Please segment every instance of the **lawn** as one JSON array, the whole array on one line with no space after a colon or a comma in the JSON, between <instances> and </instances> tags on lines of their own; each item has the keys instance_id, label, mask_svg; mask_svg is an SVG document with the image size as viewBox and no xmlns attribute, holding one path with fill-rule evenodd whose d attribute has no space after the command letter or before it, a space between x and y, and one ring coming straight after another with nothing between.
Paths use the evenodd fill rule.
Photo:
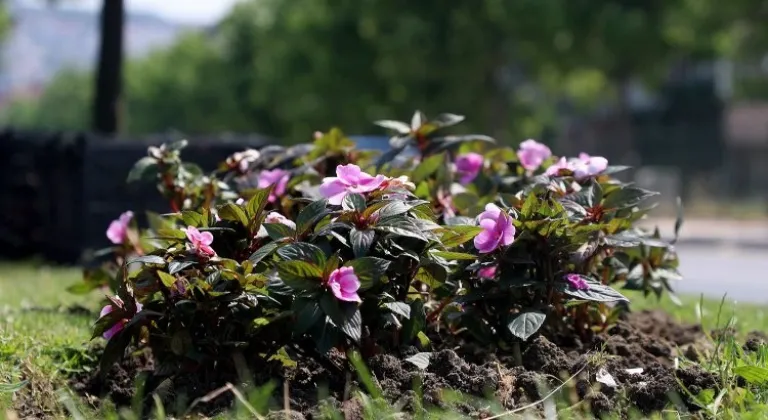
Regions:
<instances>
[{"instance_id":1,"label":"lawn","mask_svg":"<svg viewBox=\"0 0 768 420\"><path fill-rule=\"evenodd\" d=\"M74 296L65 289L79 280L79 269L47 267L39 264L0 264L0 389L0 414L12 420L13 414L8 412L13 406L13 400L23 395L27 398L32 397L53 416L61 418L70 417L72 407L77 407L74 414L90 418L107 418L107 412L95 413L76 399L66 386L67 370L80 369L85 358L89 357L83 350L90 338L89 329L97 310L97 294L86 296ZM755 330L768 331L767 308L712 299L703 299L693 296L683 297L680 307L667 297L658 301L654 298L644 299L640 295L630 294L634 309L662 308L682 322L695 323L702 321L706 331L725 326L731 320L739 335ZM765 366L768 359L768 351L760 352L754 361L739 353L736 347L723 344L723 364L710 368L728 371L731 377L734 367L743 364ZM747 397L761 402L765 394L712 397L716 413L736 412ZM753 372L757 376L768 371L761 367L764 371Z\"/></svg>"}]
</instances>

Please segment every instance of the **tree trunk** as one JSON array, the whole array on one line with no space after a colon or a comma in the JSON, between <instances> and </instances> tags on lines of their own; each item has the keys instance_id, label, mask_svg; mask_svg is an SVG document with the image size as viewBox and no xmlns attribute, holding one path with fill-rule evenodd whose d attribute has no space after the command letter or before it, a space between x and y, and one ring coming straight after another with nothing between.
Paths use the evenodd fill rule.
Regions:
<instances>
[{"instance_id":1,"label":"tree trunk","mask_svg":"<svg viewBox=\"0 0 768 420\"><path fill-rule=\"evenodd\" d=\"M97 132L107 134L114 134L120 130L120 99L122 80L123 43L123 29L125 16L124 11L124 0L103 0L100 24L100 31L101 37L96 78L95 95L93 105L93 129Z\"/></svg>"}]
</instances>

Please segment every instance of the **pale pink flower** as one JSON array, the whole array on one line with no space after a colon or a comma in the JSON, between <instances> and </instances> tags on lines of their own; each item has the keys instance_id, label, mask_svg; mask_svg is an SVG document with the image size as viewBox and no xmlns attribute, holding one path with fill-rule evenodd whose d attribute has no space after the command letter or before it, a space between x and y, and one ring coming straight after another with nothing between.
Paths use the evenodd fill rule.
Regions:
<instances>
[{"instance_id":1,"label":"pale pink flower","mask_svg":"<svg viewBox=\"0 0 768 420\"><path fill-rule=\"evenodd\" d=\"M476 178L483 166L484 162L483 156L477 153L466 153L468 154L461 155L456 158L455 163L456 172L460 175L460 183L464 185L468 184Z\"/></svg>"},{"instance_id":2,"label":"pale pink flower","mask_svg":"<svg viewBox=\"0 0 768 420\"><path fill-rule=\"evenodd\" d=\"M322 195L327 198L329 203L333 205L340 205L345 197L348 193L356 193L361 194L371 192L380 188L385 181L387 181L387 177L380 175L373 176L363 172L359 166L352 164L340 165L336 168L337 177L328 177L324 178L319 190Z\"/></svg>"},{"instance_id":3,"label":"pale pink flower","mask_svg":"<svg viewBox=\"0 0 768 420\"><path fill-rule=\"evenodd\" d=\"M109 329L103 333L103 337L107 340L111 339L117 333L122 330L129 320L127 319L121 319L116 323ZM103 307L100 313L100 318L101 318L112 312L114 308L111 302L110 304ZM142 303L136 302L136 308L137 312L141 311L143 307ZM122 300L118 297L113 298L122 304Z\"/></svg>"},{"instance_id":4,"label":"pale pink flower","mask_svg":"<svg viewBox=\"0 0 768 420\"><path fill-rule=\"evenodd\" d=\"M577 179L586 179L598 175L607 169L608 163L606 158L599 156L591 156L585 153L580 153L578 160L574 160L573 167L574 177Z\"/></svg>"},{"instance_id":5,"label":"pale pink flower","mask_svg":"<svg viewBox=\"0 0 768 420\"><path fill-rule=\"evenodd\" d=\"M589 290L589 285L583 277L575 273L571 273L564 276L565 280L574 288L578 290Z\"/></svg>"},{"instance_id":6,"label":"pale pink flower","mask_svg":"<svg viewBox=\"0 0 768 420\"><path fill-rule=\"evenodd\" d=\"M546 169L545 174L549 176L559 176L562 170L573 171L573 167L572 163L568 161L565 157L561 157L559 160Z\"/></svg>"},{"instance_id":7,"label":"pale pink flower","mask_svg":"<svg viewBox=\"0 0 768 420\"><path fill-rule=\"evenodd\" d=\"M496 275L497 270L497 266L487 266L489 267L484 267L479 269L478 272L478 276L483 279L494 279Z\"/></svg>"},{"instance_id":8,"label":"pale pink flower","mask_svg":"<svg viewBox=\"0 0 768 420\"><path fill-rule=\"evenodd\" d=\"M122 213L119 218L111 222L106 232L107 238L114 244L121 244L125 241L131 220L133 219L134 215L132 211L127 211Z\"/></svg>"},{"instance_id":9,"label":"pale pink flower","mask_svg":"<svg viewBox=\"0 0 768 420\"><path fill-rule=\"evenodd\" d=\"M360 282L357 276L355 275L353 267L342 267L331 272L327 284L336 298L343 301L354 302L362 302L357 292L360 287Z\"/></svg>"},{"instance_id":10,"label":"pale pink flower","mask_svg":"<svg viewBox=\"0 0 768 420\"><path fill-rule=\"evenodd\" d=\"M552 154L550 149L545 145L534 140L529 139L521 143L517 155L520 163L527 171L534 171L540 167L546 159L548 159Z\"/></svg>"},{"instance_id":11,"label":"pale pink flower","mask_svg":"<svg viewBox=\"0 0 768 420\"><path fill-rule=\"evenodd\" d=\"M209 258L215 256L215 252L211 247L213 240L213 236L211 232L200 232L197 228L190 226L183 230L185 231L189 243L187 245L188 249L195 251L200 256Z\"/></svg>"},{"instance_id":12,"label":"pale pink flower","mask_svg":"<svg viewBox=\"0 0 768 420\"><path fill-rule=\"evenodd\" d=\"M285 194L287 184L290 178L290 172L280 169L274 169L272 170L263 170L258 176L258 182L257 187L262 189L274 185L274 187L268 199L270 202L274 202L279 197Z\"/></svg>"},{"instance_id":13,"label":"pale pink flower","mask_svg":"<svg viewBox=\"0 0 768 420\"><path fill-rule=\"evenodd\" d=\"M510 216L493 203L488 203L485 208L485 211L479 215L479 225L484 229L474 239L475 246L480 253L489 253L500 247L509 245L514 241L515 229L513 222Z\"/></svg>"},{"instance_id":14,"label":"pale pink flower","mask_svg":"<svg viewBox=\"0 0 768 420\"><path fill-rule=\"evenodd\" d=\"M265 218L264 223L282 224L287 226L293 229L296 229L296 224L292 221L281 214L273 211L267 214Z\"/></svg>"}]
</instances>

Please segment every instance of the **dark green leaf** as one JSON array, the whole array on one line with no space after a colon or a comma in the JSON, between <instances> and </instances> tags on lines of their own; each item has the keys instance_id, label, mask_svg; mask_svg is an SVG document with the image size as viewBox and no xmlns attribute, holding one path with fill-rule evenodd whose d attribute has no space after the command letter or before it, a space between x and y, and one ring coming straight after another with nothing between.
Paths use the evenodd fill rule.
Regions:
<instances>
[{"instance_id":1,"label":"dark green leaf","mask_svg":"<svg viewBox=\"0 0 768 420\"><path fill-rule=\"evenodd\" d=\"M421 352L416 354L405 359L407 361L411 363L420 369L425 370L429 365L432 354L431 352Z\"/></svg>"},{"instance_id":2,"label":"dark green leaf","mask_svg":"<svg viewBox=\"0 0 768 420\"><path fill-rule=\"evenodd\" d=\"M400 236L409 237L425 241L427 240L422 232L420 227L416 225L412 220L406 219L396 219L394 220L390 219L381 221L373 228L376 230Z\"/></svg>"},{"instance_id":3,"label":"dark green leaf","mask_svg":"<svg viewBox=\"0 0 768 420\"><path fill-rule=\"evenodd\" d=\"M375 213L378 215L379 219L383 219L404 214L410 210L411 206L401 201L393 201L385 204Z\"/></svg>"},{"instance_id":4,"label":"dark green leaf","mask_svg":"<svg viewBox=\"0 0 768 420\"><path fill-rule=\"evenodd\" d=\"M142 158L134 164L127 178L127 182L129 183L141 180L151 180L157 175L157 159L148 156Z\"/></svg>"},{"instance_id":5,"label":"dark green leaf","mask_svg":"<svg viewBox=\"0 0 768 420\"><path fill-rule=\"evenodd\" d=\"M311 228L313 224L314 224L328 213L326 200L320 200L313 202L301 210L296 220L297 229L297 233L301 235Z\"/></svg>"},{"instance_id":6,"label":"dark green leaf","mask_svg":"<svg viewBox=\"0 0 768 420\"><path fill-rule=\"evenodd\" d=\"M196 262L194 261L171 261L168 266L168 270L170 274L175 274L187 268L196 264Z\"/></svg>"},{"instance_id":7,"label":"dark green leaf","mask_svg":"<svg viewBox=\"0 0 768 420\"><path fill-rule=\"evenodd\" d=\"M410 319L411 313L411 307L407 303L403 302L389 302L382 305L387 308L394 313L400 315L406 319Z\"/></svg>"},{"instance_id":8,"label":"dark green leaf","mask_svg":"<svg viewBox=\"0 0 768 420\"><path fill-rule=\"evenodd\" d=\"M294 333L297 335L301 335L308 331L311 327L319 322L323 319L325 314L322 311L319 304L316 300L304 299L296 299L294 306L294 311L296 314L296 322L294 326Z\"/></svg>"},{"instance_id":9,"label":"dark green leaf","mask_svg":"<svg viewBox=\"0 0 768 420\"><path fill-rule=\"evenodd\" d=\"M455 260L474 260L478 259L478 256L471 254L449 251L443 251L433 250L429 252L435 256L443 258L450 261Z\"/></svg>"},{"instance_id":10,"label":"dark green leaf","mask_svg":"<svg viewBox=\"0 0 768 420\"><path fill-rule=\"evenodd\" d=\"M350 241L355 257L358 258L366 256L375 238L375 231L371 230L360 230L353 228L350 232Z\"/></svg>"},{"instance_id":11,"label":"dark green leaf","mask_svg":"<svg viewBox=\"0 0 768 420\"><path fill-rule=\"evenodd\" d=\"M589 288L585 290L576 289L569 285L565 285L563 292L568 295L580 299L599 302L607 302L624 301L628 302L629 300L617 291L606 285L589 281Z\"/></svg>"},{"instance_id":12,"label":"dark green leaf","mask_svg":"<svg viewBox=\"0 0 768 420\"><path fill-rule=\"evenodd\" d=\"M268 187L263 189L257 189L251 197L248 202L246 208L247 216L249 220L257 219L262 213L268 203L268 200L274 186L272 185Z\"/></svg>"},{"instance_id":13,"label":"dark green leaf","mask_svg":"<svg viewBox=\"0 0 768 420\"><path fill-rule=\"evenodd\" d=\"M152 264L165 265L166 261L163 257L155 255L143 255L145 256L140 256L128 261L128 264L140 263L145 264Z\"/></svg>"},{"instance_id":14,"label":"dark green leaf","mask_svg":"<svg viewBox=\"0 0 768 420\"><path fill-rule=\"evenodd\" d=\"M233 203L227 203L222 206L218 208L218 215L222 220L226 220L238 222L247 228L249 225L249 221L248 217L243 209L239 206Z\"/></svg>"},{"instance_id":15,"label":"dark green leaf","mask_svg":"<svg viewBox=\"0 0 768 420\"><path fill-rule=\"evenodd\" d=\"M346 194L342 202L342 206L344 210L350 210L358 212L363 212L366 208L366 200L361 194L351 193L350 194Z\"/></svg>"},{"instance_id":16,"label":"dark green leaf","mask_svg":"<svg viewBox=\"0 0 768 420\"><path fill-rule=\"evenodd\" d=\"M315 265L304 261L292 260L294 261L282 261L277 264L277 271L280 278L287 286L299 291L316 289L320 286L323 273L321 269Z\"/></svg>"},{"instance_id":17,"label":"dark green leaf","mask_svg":"<svg viewBox=\"0 0 768 420\"><path fill-rule=\"evenodd\" d=\"M279 240L285 238L293 238L295 235L295 231L290 227L284 224L280 223L264 223L263 226L270 238L274 240Z\"/></svg>"},{"instance_id":18,"label":"dark green leaf","mask_svg":"<svg viewBox=\"0 0 768 420\"><path fill-rule=\"evenodd\" d=\"M361 284L360 291L368 289L380 281L380 277L386 272L391 262L380 258L372 257L365 257L352 260L345 264L347 266L353 267L355 274L358 278Z\"/></svg>"},{"instance_id":19,"label":"dark green leaf","mask_svg":"<svg viewBox=\"0 0 768 420\"><path fill-rule=\"evenodd\" d=\"M130 330L124 329L115 334L107 343L102 354L100 362L100 376L103 380L116 363L124 357L125 351L131 339Z\"/></svg>"},{"instance_id":20,"label":"dark green leaf","mask_svg":"<svg viewBox=\"0 0 768 420\"><path fill-rule=\"evenodd\" d=\"M423 331L426 326L426 315L422 299L416 299L411 304L411 310L410 312L411 316L403 325L402 332L404 342L411 342L418 334L418 333Z\"/></svg>"},{"instance_id":21,"label":"dark green leaf","mask_svg":"<svg viewBox=\"0 0 768 420\"><path fill-rule=\"evenodd\" d=\"M659 193L636 187L625 187L612 192L606 197L603 203L603 207L607 209L621 209L633 207L648 198L657 195Z\"/></svg>"},{"instance_id":22,"label":"dark green leaf","mask_svg":"<svg viewBox=\"0 0 768 420\"><path fill-rule=\"evenodd\" d=\"M344 305L348 307L344 312L344 318L339 327L343 332L353 340L357 342L360 340L362 332L362 319L360 310L355 305Z\"/></svg>"},{"instance_id":23,"label":"dark green leaf","mask_svg":"<svg viewBox=\"0 0 768 420\"><path fill-rule=\"evenodd\" d=\"M525 341L532 335L538 331L544 323L546 319L546 314L538 311L529 311L518 314L514 317L508 325L508 328L511 333L517 337Z\"/></svg>"},{"instance_id":24,"label":"dark green leaf","mask_svg":"<svg viewBox=\"0 0 768 420\"><path fill-rule=\"evenodd\" d=\"M182 221L188 226L198 227L202 227L207 225L206 221L204 221L202 214L190 210L186 210L181 212Z\"/></svg>"},{"instance_id":25,"label":"dark green leaf","mask_svg":"<svg viewBox=\"0 0 768 420\"><path fill-rule=\"evenodd\" d=\"M288 261L297 260L308 262L320 267L324 267L327 259L324 251L317 246L306 242L295 242L282 247L277 250L278 257Z\"/></svg>"},{"instance_id":26,"label":"dark green leaf","mask_svg":"<svg viewBox=\"0 0 768 420\"><path fill-rule=\"evenodd\" d=\"M249 257L249 261L255 265L271 254L274 250L278 248L278 244L274 242L270 242L262 246Z\"/></svg>"},{"instance_id":27,"label":"dark green leaf","mask_svg":"<svg viewBox=\"0 0 768 420\"><path fill-rule=\"evenodd\" d=\"M441 242L447 248L455 247L463 244L473 239L476 235L480 233L483 229L477 226L459 225L453 225L455 226L446 227L442 233Z\"/></svg>"},{"instance_id":28,"label":"dark green leaf","mask_svg":"<svg viewBox=\"0 0 768 420\"><path fill-rule=\"evenodd\" d=\"M529 193L529 194L524 203L520 213L521 217L525 219L530 219L534 214L540 206L541 200L533 193Z\"/></svg>"},{"instance_id":29,"label":"dark green leaf","mask_svg":"<svg viewBox=\"0 0 768 420\"><path fill-rule=\"evenodd\" d=\"M384 165L392 161L401 153L405 150L405 145L400 147L394 147L385 153L384 153L378 157L375 163L377 170L381 168ZM412 141L411 137L407 138Z\"/></svg>"}]
</instances>

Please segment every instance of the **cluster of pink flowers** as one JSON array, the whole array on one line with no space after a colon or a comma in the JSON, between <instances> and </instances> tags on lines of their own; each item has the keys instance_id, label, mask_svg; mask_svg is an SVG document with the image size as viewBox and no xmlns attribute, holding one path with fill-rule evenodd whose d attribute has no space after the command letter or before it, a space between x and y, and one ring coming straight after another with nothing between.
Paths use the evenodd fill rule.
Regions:
<instances>
[{"instance_id":1,"label":"cluster of pink flowers","mask_svg":"<svg viewBox=\"0 0 768 420\"><path fill-rule=\"evenodd\" d=\"M118 245L124 243L126 239L130 223L134 217L134 213L131 211L127 211L122 213L119 218L111 222L106 232L107 238L114 244Z\"/></svg>"},{"instance_id":2,"label":"cluster of pink flowers","mask_svg":"<svg viewBox=\"0 0 768 420\"><path fill-rule=\"evenodd\" d=\"M484 160L483 156L477 153L468 153L463 155L459 155L454 162L457 174L461 177L459 181L462 185L466 185L473 181L478 175L484 164Z\"/></svg>"},{"instance_id":3,"label":"cluster of pink flowers","mask_svg":"<svg viewBox=\"0 0 768 420\"><path fill-rule=\"evenodd\" d=\"M361 285L359 280L354 271L354 267L341 267L332 271L327 281L327 285L336 298L343 301L354 302L361 302L361 299L357 293Z\"/></svg>"},{"instance_id":4,"label":"cluster of pink flowers","mask_svg":"<svg viewBox=\"0 0 768 420\"><path fill-rule=\"evenodd\" d=\"M545 145L534 140L530 139L521 143L517 155L521 166L531 172L536 170L548 159L552 156L551 150Z\"/></svg>"},{"instance_id":5,"label":"cluster of pink flowers","mask_svg":"<svg viewBox=\"0 0 768 420\"><path fill-rule=\"evenodd\" d=\"M379 190L390 188L404 188L413 189L414 185L409 181L407 176L403 176L396 178L390 178L380 174L375 176L363 172L359 166L352 164L339 165L336 170L337 177L328 177L324 178L319 189L322 196L328 199L328 202L333 205L340 205L343 201L347 194L364 194Z\"/></svg>"},{"instance_id":6,"label":"cluster of pink flowers","mask_svg":"<svg viewBox=\"0 0 768 420\"><path fill-rule=\"evenodd\" d=\"M571 273L564 276L565 280L574 288L578 290L589 290L589 285L583 277L575 273Z\"/></svg>"},{"instance_id":7,"label":"cluster of pink flowers","mask_svg":"<svg viewBox=\"0 0 768 420\"><path fill-rule=\"evenodd\" d=\"M103 337L108 340L110 339L120 331L124 328L125 324L129 323L129 319L122 319L114 325L109 329L103 333ZM112 304L110 304L103 307L100 313L100 318L105 316L110 313L115 309ZM141 311L143 307L142 303L136 302L137 312ZM115 300L122 303L122 300L118 297L114 297Z\"/></svg>"},{"instance_id":8,"label":"cluster of pink flowers","mask_svg":"<svg viewBox=\"0 0 768 420\"><path fill-rule=\"evenodd\" d=\"M502 246L509 246L514 240L515 233L516 231L512 219L508 214L493 203L489 203L478 217L480 227L483 229L474 239L474 245L480 253L489 253Z\"/></svg>"},{"instance_id":9,"label":"cluster of pink flowers","mask_svg":"<svg viewBox=\"0 0 768 420\"><path fill-rule=\"evenodd\" d=\"M188 226L184 231L188 240L187 248L191 250L201 257L210 258L216 255L215 251L211 247L213 240L213 236L211 232L201 232L196 228L192 226Z\"/></svg>"},{"instance_id":10,"label":"cluster of pink flowers","mask_svg":"<svg viewBox=\"0 0 768 420\"><path fill-rule=\"evenodd\" d=\"M591 156L585 153L581 153L578 158L568 160L562 156L559 161L547 168L546 175L553 176L559 176L562 170L570 171L577 180L581 180L596 176L605 171L608 165L608 161L604 157L596 156Z\"/></svg>"}]
</instances>

